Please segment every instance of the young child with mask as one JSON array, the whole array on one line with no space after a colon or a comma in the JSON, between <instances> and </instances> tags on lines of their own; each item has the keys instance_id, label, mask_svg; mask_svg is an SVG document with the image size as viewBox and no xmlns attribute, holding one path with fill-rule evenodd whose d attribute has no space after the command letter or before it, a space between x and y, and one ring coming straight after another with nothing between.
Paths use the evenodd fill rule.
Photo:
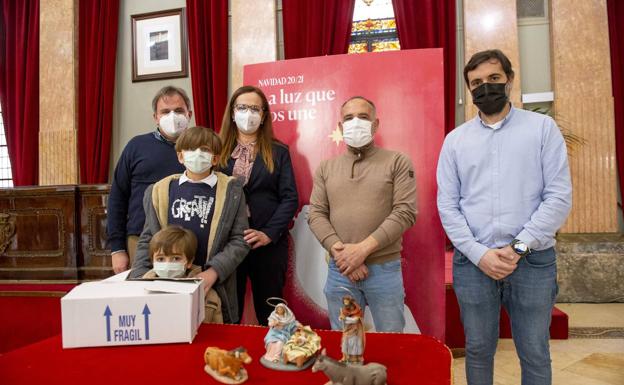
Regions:
<instances>
[{"instance_id":1,"label":"young child with mask","mask_svg":"<svg viewBox=\"0 0 624 385\"><path fill-rule=\"evenodd\" d=\"M197 249L197 239L192 231L175 225L172 225L160 230L154 235L149 243L149 255L153 265L153 269L144 274L143 278L153 279L156 278L192 278L197 276L202 271L201 267L193 264L194 257ZM210 289L205 297L205 315L204 322L219 323L223 323L223 318L221 308L221 301L218 295L214 289Z\"/></svg>"},{"instance_id":2,"label":"young child with mask","mask_svg":"<svg viewBox=\"0 0 624 385\"><path fill-rule=\"evenodd\" d=\"M222 302L223 319L225 323L236 323L239 319L236 292L236 269L249 251L249 246L244 239L243 231L248 228L245 199L241 181L213 170L221 153L221 141L211 128L200 127L192 127L185 130L178 139L175 146L179 162L185 166L185 173L171 175L148 187L145 192L143 203L146 218L144 228L138 243L136 257L129 277L140 277L153 267L149 252L149 245L155 233L169 225L177 225L192 231L197 239L197 250L192 261L202 269L196 276L204 280L206 293L213 287Z\"/></svg>"}]
</instances>

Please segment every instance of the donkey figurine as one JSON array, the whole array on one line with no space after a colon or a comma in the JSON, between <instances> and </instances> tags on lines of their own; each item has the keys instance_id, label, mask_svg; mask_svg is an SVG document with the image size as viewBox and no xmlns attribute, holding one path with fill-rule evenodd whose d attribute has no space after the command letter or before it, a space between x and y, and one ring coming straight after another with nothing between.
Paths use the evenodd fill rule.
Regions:
<instances>
[{"instance_id":1,"label":"donkey figurine","mask_svg":"<svg viewBox=\"0 0 624 385\"><path fill-rule=\"evenodd\" d=\"M364 365L349 365L345 364L326 356L326 350L324 348L312 367L312 372L322 371L331 380L324 385L386 385L387 374L385 366L377 363L371 363Z\"/></svg>"}]
</instances>

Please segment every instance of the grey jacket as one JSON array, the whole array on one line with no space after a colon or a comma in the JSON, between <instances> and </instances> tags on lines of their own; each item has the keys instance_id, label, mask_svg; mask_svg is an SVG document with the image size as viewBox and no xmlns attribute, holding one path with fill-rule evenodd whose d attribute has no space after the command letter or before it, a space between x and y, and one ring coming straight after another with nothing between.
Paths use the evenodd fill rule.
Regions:
<instances>
[{"instance_id":1,"label":"grey jacket","mask_svg":"<svg viewBox=\"0 0 624 385\"><path fill-rule=\"evenodd\" d=\"M233 324L239 320L236 287L236 268L243 260L249 251L250 247L244 239L243 231L249 227L246 212L246 205L241 182L235 178L216 172L218 179L216 186L215 209L214 215L211 223L207 249L208 255L203 271L211 267L218 273L218 279L213 288L217 291L222 303L224 322ZM163 227L167 227L169 204L169 182L179 179L180 173L165 178L147 188L144 195L143 204L146 218L144 228L138 242L137 250L130 277L135 278L141 277L153 267L149 254L149 243L153 235Z\"/></svg>"}]
</instances>

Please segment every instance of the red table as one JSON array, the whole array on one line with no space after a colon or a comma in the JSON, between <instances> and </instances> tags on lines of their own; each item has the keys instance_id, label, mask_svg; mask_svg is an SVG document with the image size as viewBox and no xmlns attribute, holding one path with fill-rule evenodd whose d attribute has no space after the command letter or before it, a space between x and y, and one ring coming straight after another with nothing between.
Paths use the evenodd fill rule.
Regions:
<instances>
[{"instance_id":1,"label":"red table","mask_svg":"<svg viewBox=\"0 0 624 385\"><path fill-rule=\"evenodd\" d=\"M263 341L267 328L254 326L222 325L203 324L193 343L69 349L62 349L61 336L57 335L39 342L0 355L0 384L42 384L46 385L63 384L150 384L219 384L204 372L203 351L209 346L231 349L241 345L245 346L253 359L252 363L246 366L250 379L246 384L324 384L328 379L321 373L313 373L309 370L294 373L269 370L260 365L259 359L264 352ZM432 337L392 333L368 333L365 357L367 362L380 362L388 367L388 384L451 384L451 373L452 357L446 346ZM328 355L337 358L341 355L339 347L341 333L332 331L318 331Z\"/></svg>"}]
</instances>

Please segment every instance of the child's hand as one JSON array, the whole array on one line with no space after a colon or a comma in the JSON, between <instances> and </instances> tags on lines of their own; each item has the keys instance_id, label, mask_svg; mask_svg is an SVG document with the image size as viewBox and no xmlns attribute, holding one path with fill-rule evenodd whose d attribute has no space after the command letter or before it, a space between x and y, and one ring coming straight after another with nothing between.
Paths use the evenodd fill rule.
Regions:
<instances>
[{"instance_id":1,"label":"child's hand","mask_svg":"<svg viewBox=\"0 0 624 385\"><path fill-rule=\"evenodd\" d=\"M209 268L209 269L200 273L196 276L204 281L204 288L205 294L207 294L209 290L210 290L217 280L218 279L218 275L216 271L212 268Z\"/></svg>"}]
</instances>

